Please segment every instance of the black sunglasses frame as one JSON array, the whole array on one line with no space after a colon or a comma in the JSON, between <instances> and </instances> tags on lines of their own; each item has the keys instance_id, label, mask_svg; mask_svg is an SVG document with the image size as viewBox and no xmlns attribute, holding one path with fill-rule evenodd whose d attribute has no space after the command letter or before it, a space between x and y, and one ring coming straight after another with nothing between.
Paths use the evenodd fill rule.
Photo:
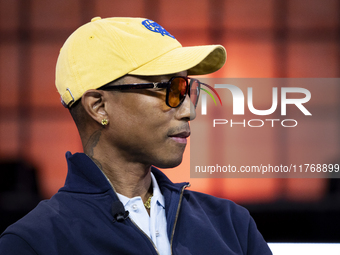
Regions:
<instances>
[{"instance_id":1,"label":"black sunglasses frame","mask_svg":"<svg viewBox=\"0 0 340 255\"><path fill-rule=\"evenodd\" d=\"M149 89L166 88L166 105L172 108L176 108L180 106L183 102L188 94L190 98L190 93L193 82L197 82L198 84L196 94L197 95L196 99L193 103L195 107L196 108L198 101L200 89L200 85L203 84L196 79L186 77L182 76L173 76L175 77L171 77L169 81L165 82L161 82L139 83L130 84L118 85L112 85L108 84L103 86L97 89L104 90L122 90L143 89ZM181 78L185 80L186 82L186 89L185 93L182 98L176 106L171 106L169 102L169 98L171 86L172 81L177 78Z\"/></svg>"}]
</instances>

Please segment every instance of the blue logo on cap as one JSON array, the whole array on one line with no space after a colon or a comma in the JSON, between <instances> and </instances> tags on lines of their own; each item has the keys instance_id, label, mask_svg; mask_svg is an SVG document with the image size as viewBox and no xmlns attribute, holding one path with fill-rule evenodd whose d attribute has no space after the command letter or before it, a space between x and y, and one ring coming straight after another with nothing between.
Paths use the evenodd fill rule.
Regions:
<instances>
[{"instance_id":1,"label":"blue logo on cap","mask_svg":"<svg viewBox=\"0 0 340 255\"><path fill-rule=\"evenodd\" d=\"M151 20L147 19L142 22L142 23L147 29L153 32L159 33L163 36L166 35L174 39L176 38L173 36L168 32L161 26L157 23Z\"/></svg>"}]
</instances>

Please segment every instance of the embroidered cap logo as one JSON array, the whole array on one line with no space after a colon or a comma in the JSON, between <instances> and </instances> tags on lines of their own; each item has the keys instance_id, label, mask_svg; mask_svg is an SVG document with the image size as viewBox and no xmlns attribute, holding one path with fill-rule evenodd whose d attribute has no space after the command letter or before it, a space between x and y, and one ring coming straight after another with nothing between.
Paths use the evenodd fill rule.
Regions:
<instances>
[{"instance_id":1,"label":"embroidered cap logo","mask_svg":"<svg viewBox=\"0 0 340 255\"><path fill-rule=\"evenodd\" d=\"M173 36L168 32L161 26L157 23L151 20L147 19L142 22L142 23L147 29L153 32L159 33L163 36L166 35L174 39L176 38Z\"/></svg>"}]
</instances>

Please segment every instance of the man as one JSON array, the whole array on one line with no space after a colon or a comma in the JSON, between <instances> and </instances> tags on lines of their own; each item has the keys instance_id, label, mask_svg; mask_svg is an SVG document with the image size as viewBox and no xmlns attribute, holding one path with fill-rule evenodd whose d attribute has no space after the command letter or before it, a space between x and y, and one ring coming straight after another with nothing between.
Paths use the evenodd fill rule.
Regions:
<instances>
[{"instance_id":1,"label":"man","mask_svg":"<svg viewBox=\"0 0 340 255\"><path fill-rule=\"evenodd\" d=\"M272 254L258 231L254 222L245 209L229 201L186 190L188 183L174 184L160 171L152 166L167 168L180 165L187 138L190 134L189 121L194 119L200 83L186 76L211 73L221 68L226 60L226 50L220 45L189 47L182 47L174 37L158 24L150 20L137 18L116 18L102 19L98 17L73 32L61 49L56 68L56 85L63 103L69 110L77 126L83 145L84 153L66 154L69 169L65 185L49 200L41 202L33 211L6 230L0 238L0 254L203 254Z\"/></svg>"}]
</instances>

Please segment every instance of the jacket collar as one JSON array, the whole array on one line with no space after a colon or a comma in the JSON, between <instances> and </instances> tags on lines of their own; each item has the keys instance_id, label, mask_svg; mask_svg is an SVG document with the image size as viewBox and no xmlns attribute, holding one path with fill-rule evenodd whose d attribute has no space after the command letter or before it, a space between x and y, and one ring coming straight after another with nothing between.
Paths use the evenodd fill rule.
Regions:
<instances>
[{"instance_id":1,"label":"jacket collar","mask_svg":"<svg viewBox=\"0 0 340 255\"><path fill-rule=\"evenodd\" d=\"M59 190L64 191L79 193L92 194L104 193L112 188L110 184L103 173L97 166L86 154L82 153L76 153L72 155L71 152L66 152L66 158L68 167L68 171L64 187Z\"/></svg>"}]
</instances>

